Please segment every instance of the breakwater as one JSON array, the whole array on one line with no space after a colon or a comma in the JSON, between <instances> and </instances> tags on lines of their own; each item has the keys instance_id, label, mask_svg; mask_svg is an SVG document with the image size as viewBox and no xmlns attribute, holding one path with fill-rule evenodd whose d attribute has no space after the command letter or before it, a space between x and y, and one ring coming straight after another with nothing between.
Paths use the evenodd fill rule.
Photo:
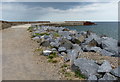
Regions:
<instances>
[{"instance_id":1,"label":"breakwater","mask_svg":"<svg viewBox=\"0 0 120 82\"><path fill-rule=\"evenodd\" d=\"M43 26L33 25L28 29L31 33L31 37L34 41L38 42L39 46L38 50L40 54L45 56L48 57L48 61L54 63L58 62L57 58L59 57L63 58L60 60L66 62L70 62L70 64L71 68L75 70L75 72L79 73L79 76L85 79L90 80L117 80L120 76L117 70L118 69L120 69L120 66L116 65L118 63L118 59L120 52L118 52L118 44L117 46L118 41L112 38L111 38L104 36L99 36L95 34L97 33L93 33L89 31L81 31L81 32L70 30L66 28L62 27L47 26ZM92 52L92 55L88 57L89 56ZM84 54L87 53L86 55ZM66 72L65 73L66 75Z\"/></svg>"}]
</instances>

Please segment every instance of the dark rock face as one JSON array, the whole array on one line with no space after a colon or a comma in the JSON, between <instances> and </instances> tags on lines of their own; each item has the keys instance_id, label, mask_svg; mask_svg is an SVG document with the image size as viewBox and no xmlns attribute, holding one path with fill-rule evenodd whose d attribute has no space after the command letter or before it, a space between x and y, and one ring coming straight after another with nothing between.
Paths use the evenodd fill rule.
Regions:
<instances>
[{"instance_id":1,"label":"dark rock face","mask_svg":"<svg viewBox=\"0 0 120 82\"><path fill-rule=\"evenodd\" d=\"M42 42L41 42L40 46L49 47L50 46L50 42L48 41L44 41Z\"/></svg>"},{"instance_id":2,"label":"dark rock face","mask_svg":"<svg viewBox=\"0 0 120 82\"><path fill-rule=\"evenodd\" d=\"M62 39L61 42L60 47L65 47L67 49L72 49L73 45L70 41L66 39Z\"/></svg>"},{"instance_id":3,"label":"dark rock face","mask_svg":"<svg viewBox=\"0 0 120 82\"><path fill-rule=\"evenodd\" d=\"M97 74L98 67L99 67L93 60L89 60L84 58L79 58L74 61L75 66L78 66L82 74L83 74L88 77L91 75L93 75Z\"/></svg>"}]
</instances>

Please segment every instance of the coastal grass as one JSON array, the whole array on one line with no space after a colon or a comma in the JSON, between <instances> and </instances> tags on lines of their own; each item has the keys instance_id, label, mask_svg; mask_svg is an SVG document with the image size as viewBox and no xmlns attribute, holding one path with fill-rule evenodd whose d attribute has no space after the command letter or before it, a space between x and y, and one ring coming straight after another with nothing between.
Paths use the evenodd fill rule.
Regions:
<instances>
[{"instance_id":1,"label":"coastal grass","mask_svg":"<svg viewBox=\"0 0 120 82\"><path fill-rule=\"evenodd\" d=\"M32 31L34 27L29 27L27 30L30 32L32 32Z\"/></svg>"},{"instance_id":2,"label":"coastal grass","mask_svg":"<svg viewBox=\"0 0 120 82\"><path fill-rule=\"evenodd\" d=\"M55 63L59 62L54 58L58 57L57 53L53 52L55 53L51 53L48 57L48 62Z\"/></svg>"},{"instance_id":3,"label":"coastal grass","mask_svg":"<svg viewBox=\"0 0 120 82\"><path fill-rule=\"evenodd\" d=\"M79 71L81 70L76 70L75 73L75 77L77 77L81 79L81 78L85 79L86 78L85 75L84 75Z\"/></svg>"}]
</instances>

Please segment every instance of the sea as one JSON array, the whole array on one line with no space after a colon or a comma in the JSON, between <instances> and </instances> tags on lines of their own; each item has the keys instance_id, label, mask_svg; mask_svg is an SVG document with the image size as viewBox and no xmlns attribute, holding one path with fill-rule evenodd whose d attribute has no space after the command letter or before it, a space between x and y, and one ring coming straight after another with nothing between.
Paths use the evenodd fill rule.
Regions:
<instances>
[{"instance_id":1,"label":"sea","mask_svg":"<svg viewBox=\"0 0 120 82\"><path fill-rule=\"evenodd\" d=\"M96 25L80 26L66 26L64 27L68 28L72 30L83 31L90 31L94 32L99 35L105 35L109 37L111 37L117 40L118 40L118 25L119 27L118 22L95 22Z\"/></svg>"}]
</instances>

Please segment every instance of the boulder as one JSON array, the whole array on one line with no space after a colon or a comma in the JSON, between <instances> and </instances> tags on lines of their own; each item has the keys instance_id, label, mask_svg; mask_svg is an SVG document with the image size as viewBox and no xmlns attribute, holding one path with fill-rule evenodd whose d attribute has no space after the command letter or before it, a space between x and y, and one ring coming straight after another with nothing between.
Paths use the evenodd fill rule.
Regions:
<instances>
[{"instance_id":1,"label":"boulder","mask_svg":"<svg viewBox=\"0 0 120 82\"><path fill-rule=\"evenodd\" d=\"M82 52L84 51L80 48L82 47L77 44L73 44L73 48L71 49L77 50L78 52Z\"/></svg>"},{"instance_id":2,"label":"boulder","mask_svg":"<svg viewBox=\"0 0 120 82\"><path fill-rule=\"evenodd\" d=\"M101 66L99 66L98 71L98 73L102 73L109 72L113 69L112 68L109 62L105 60Z\"/></svg>"},{"instance_id":3,"label":"boulder","mask_svg":"<svg viewBox=\"0 0 120 82\"><path fill-rule=\"evenodd\" d=\"M102 48L114 54L118 54L118 44L117 46L118 41L114 39L106 37L104 37L102 41Z\"/></svg>"},{"instance_id":4,"label":"boulder","mask_svg":"<svg viewBox=\"0 0 120 82\"><path fill-rule=\"evenodd\" d=\"M112 53L107 51L104 49L103 49L99 52L104 56L113 56L116 55Z\"/></svg>"},{"instance_id":5,"label":"boulder","mask_svg":"<svg viewBox=\"0 0 120 82\"><path fill-rule=\"evenodd\" d=\"M40 40L40 37L36 36L31 39L35 40Z\"/></svg>"},{"instance_id":6,"label":"boulder","mask_svg":"<svg viewBox=\"0 0 120 82\"><path fill-rule=\"evenodd\" d=\"M70 35L70 32L68 31L59 31L58 34L65 37Z\"/></svg>"},{"instance_id":7,"label":"boulder","mask_svg":"<svg viewBox=\"0 0 120 82\"><path fill-rule=\"evenodd\" d=\"M52 48L52 51L57 51L57 49L56 48Z\"/></svg>"},{"instance_id":8,"label":"boulder","mask_svg":"<svg viewBox=\"0 0 120 82\"><path fill-rule=\"evenodd\" d=\"M120 66L118 66L118 67L112 70L111 73L117 77L120 77Z\"/></svg>"},{"instance_id":9,"label":"boulder","mask_svg":"<svg viewBox=\"0 0 120 82\"><path fill-rule=\"evenodd\" d=\"M43 55L47 56L51 54L53 52L49 50L44 50L43 53Z\"/></svg>"},{"instance_id":10,"label":"boulder","mask_svg":"<svg viewBox=\"0 0 120 82\"><path fill-rule=\"evenodd\" d=\"M71 42L74 44L80 44L81 42L78 38L72 37Z\"/></svg>"},{"instance_id":11,"label":"boulder","mask_svg":"<svg viewBox=\"0 0 120 82\"><path fill-rule=\"evenodd\" d=\"M88 80L97 80L97 79L96 75L90 75L88 78Z\"/></svg>"},{"instance_id":12,"label":"boulder","mask_svg":"<svg viewBox=\"0 0 120 82\"><path fill-rule=\"evenodd\" d=\"M61 43L56 42L52 42L49 44L53 47L54 47L58 48L60 44Z\"/></svg>"},{"instance_id":13,"label":"boulder","mask_svg":"<svg viewBox=\"0 0 120 82\"><path fill-rule=\"evenodd\" d=\"M66 48L64 47L59 47L58 50L60 52L65 52L66 50Z\"/></svg>"},{"instance_id":14,"label":"boulder","mask_svg":"<svg viewBox=\"0 0 120 82\"><path fill-rule=\"evenodd\" d=\"M85 51L89 51L96 52L101 52L102 49L99 47L91 47L87 45L82 45L82 49Z\"/></svg>"},{"instance_id":15,"label":"boulder","mask_svg":"<svg viewBox=\"0 0 120 82\"><path fill-rule=\"evenodd\" d=\"M61 42L60 47L65 47L67 49L72 49L73 45L69 40L63 38L60 42L60 44Z\"/></svg>"},{"instance_id":16,"label":"boulder","mask_svg":"<svg viewBox=\"0 0 120 82\"><path fill-rule=\"evenodd\" d=\"M89 37L85 39L85 43L88 44L89 44L90 41L91 43L92 39L96 45L96 41L98 45L100 45L102 41L102 39L94 33L92 33L88 36Z\"/></svg>"},{"instance_id":17,"label":"boulder","mask_svg":"<svg viewBox=\"0 0 120 82\"><path fill-rule=\"evenodd\" d=\"M78 66L82 74L83 74L87 77L91 76L89 75L93 75L97 74L98 67L100 67L94 62L96 61L85 59L87 58L79 58L75 60L74 61L75 66Z\"/></svg>"},{"instance_id":18,"label":"boulder","mask_svg":"<svg viewBox=\"0 0 120 82\"><path fill-rule=\"evenodd\" d=\"M109 73L107 73L103 76L103 78L98 79L100 80L117 80L117 78Z\"/></svg>"},{"instance_id":19,"label":"boulder","mask_svg":"<svg viewBox=\"0 0 120 82\"><path fill-rule=\"evenodd\" d=\"M50 42L48 41L44 41L40 43L40 46L49 47L50 46Z\"/></svg>"}]
</instances>

